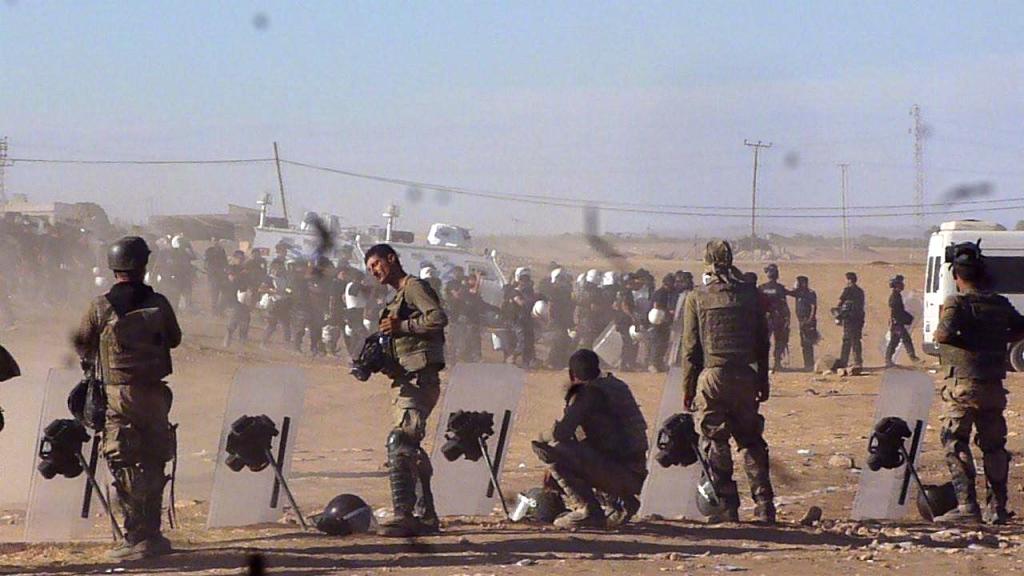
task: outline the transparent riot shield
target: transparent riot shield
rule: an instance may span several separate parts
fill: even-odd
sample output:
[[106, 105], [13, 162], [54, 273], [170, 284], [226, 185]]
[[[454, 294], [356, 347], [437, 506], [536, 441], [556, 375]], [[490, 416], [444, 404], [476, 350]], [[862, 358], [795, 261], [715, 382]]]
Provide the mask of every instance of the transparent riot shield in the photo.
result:
[[640, 517], [655, 515], [671, 519], [690, 519], [699, 520], [704, 518], [697, 506], [696, 494], [701, 474], [701, 468], [699, 462], [688, 466], [673, 466], [665, 469], [654, 459], [658, 451], [656, 444], [658, 432], [663, 424], [670, 416], [683, 411], [683, 380], [681, 368], [672, 367], [667, 375], [656, 420], [651, 422], [651, 431], [650, 450], [648, 458], [648, 474], [640, 496], [641, 506], [638, 513]]
[[[67, 406], [67, 396], [82, 377], [81, 371], [66, 369], [51, 369], [43, 393], [43, 404], [37, 424], [33, 448], [34, 452], [25, 529], [26, 542], [67, 541], [107, 538], [111, 537], [110, 521], [84, 473], [74, 478], [59, 476], [49, 479], [44, 478], [35, 468], [38, 463], [38, 453], [44, 429], [52, 420], [72, 417]], [[109, 474], [100, 456], [98, 435], [92, 433], [92, 438], [83, 447], [83, 455], [95, 472], [101, 486], [109, 486]]]
[[[903, 419], [909, 425], [912, 435], [905, 443], [906, 449], [912, 461], [916, 463], [922, 449], [929, 411], [934, 395], [934, 386], [930, 377], [924, 373], [902, 369], [890, 369], [884, 373], [881, 384], [872, 426], [884, 417], [895, 416]], [[908, 467], [906, 463], [894, 469], [873, 471], [868, 468], [862, 470], [857, 494], [854, 501], [851, 517], [856, 520], [897, 520], [905, 516], [909, 508], [915, 501], [917, 488]]]
[[511, 365], [476, 363], [454, 365], [444, 394], [443, 409], [439, 415], [431, 460], [434, 470], [432, 485], [436, 510], [440, 516], [481, 516], [491, 514], [499, 500], [484, 458], [474, 462], [463, 458], [452, 461], [447, 460], [441, 451], [450, 414], [459, 411], [490, 412], [494, 417], [494, 435], [487, 440], [488, 450], [492, 460], [494, 476], [500, 479], [525, 378], [524, 370]]
[[606, 329], [601, 334], [595, 342], [593, 350], [600, 358], [604, 363], [612, 367], [618, 368], [620, 364], [623, 344], [621, 335], [616, 329], [614, 323], [610, 323]]
[[5, 426], [0, 435], [0, 508], [11, 508], [24, 509], [28, 502], [28, 496], [34, 469], [34, 460], [38, 447], [36, 443], [46, 387], [41, 378], [23, 377], [0, 384], [0, 404], [4, 411]]
[[669, 365], [674, 366], [678, 363], [681, 350], [683, 327], [683, 310], [686, 298], [689, 293], [688, 291], [682, 293], [677, 299], [673, 317], [670, 335]]
[[271, 451], [287, 478], [302, 415], [306, 383], [302, 368], [282, 365], [244, 366], [238, 370], [229, 395], [225, 412], [214, 474], [214, 483], [207, 526], [211, 528], [248, 525], [279, 521], [287, 504], [286, 495], [271, 466], [256, 472], [244, 468], [236, 472], [226, 465], [226, 441], [232, 425], [239, 417], [266, 415], [273, 421], [279, 433], [273, 440]]

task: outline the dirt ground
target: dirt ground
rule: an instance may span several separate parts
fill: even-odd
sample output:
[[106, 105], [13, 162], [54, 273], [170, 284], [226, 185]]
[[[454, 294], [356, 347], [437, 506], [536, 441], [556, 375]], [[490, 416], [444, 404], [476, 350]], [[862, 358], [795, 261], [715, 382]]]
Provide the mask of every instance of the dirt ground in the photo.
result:
[[[222, 413], [234, 372], [242, 364], [289, 363], [304, 367], [309, 384], [290, 483], [302, 507], [310, 514], [338, 493], [356, 492], [378, 509], [389, 504], [387, 479], [382, 470], [387, 425], [385, 382], [378, 376], [363, 384], [348, 376], [346, 367], [324, 360], [312, 361], [280, 349], [268, 351], [252, 345], [227, 351], [220, 346], [222, 323], [204, 314], [184, 313], [185, 343], [174, 355], [176, 370], [171, 380], [176, 396], [172, 418], [181, 424], [178, 511], [182, 527], [168, 533], [179, 552], [148, 563], [125, 567], [125, 572], [175, 574], [242, 574], [248, 553], [263, 551], [270, 574], [551, 574], [578, 573], [608, 575], [621, 573], [880, 574], [896, 570], [909, 574], [977, 574], [1019, 571], [1024, 564], [1022, 524], [944, 531], [909, 517], [906, 522], [881, 525], [848, 521], [859, 470], [829, 466], [829, 459], [836, 454], [850, 455], [858, 468], [863, 465], [881, 371], [888, 277], [904, 273], [911, 288], [923, 284], [923, 260], [905, 250], [872, 254], [870, 260], [849, 264], [797, 260], [781, 263], [782, 279], [789, 285], [796, 274], [807, 274], [819, 296], [824, 340], [817, 353], [838, 352], [839, 329], [828, 322], [826, 311], [837, 299], [846, 269], [857, 269], [868, 296], [868, 321], [864, 344], [868, 374], [846, 378], [785, 371], [773, 377], [773, 396], [764, 406], [781, 522], [776, 528], [744, 524], [709, 526], [688, 522], [642, 519], [619, 531], [564, 533], [545, 528], [504, 522], [498, 517], [445, 520], [443, 535], [411, 541], [382, 539], [369, 535], [336, 538], [301, 531], [291, 520], [248, 528], [207, 530], [205, 524]], [[51, 574], [111, 573], [117, 569], [103, 558], [109, 542], [44, 545], [19, 543], [25, 511], [12, 508], [0, 514], [0, 573]], [[67, 335], [76, 321], [80, 303], [71, 302], [66, 309], [26, 312], [16, 327], [0, 335], [0, 339], [22, 363], [25, 377], [3, 385], [16, 388], [42, 385], [47, 367], [72, 364]], [[538, 484], [543, 470], [529, 449], [529, 442], [559, 414], [562, 373], [530, 372], [503, 478], [507, 497]], [[650, 424], [654, 425], [664, 374], [621, 374], [632, 385]], [[920, 471], [926, 481], [946, 481], [937, 435], [939, 406], [934, 404]], [[659, 274], [678, 268], [699, 271], [696, 261], [678, 262], [654, 256], [671, 253], [670, 248], [644, 246], [632, 256], [631, 267], [644, 266]], [[1023, 376], [1010, 376], [1009, 450], [1021, 453]], [[550, 259], [541, 242], [522, 243], [510, 258], [545, 270]], [[1011, 482], [1012, 508], [1024, 511], [1024, 461], [1016, 461]], [[567, 251], [558, 259], [578, 271], [595, 265], [582, 250]], [[824, 508], [824, 521], [805, 528], [797, 523], [811, 504]], [[752, 504], [745, 498], [741, 516], [750, 518]], [[744, 270], [762, 266], [740, 263]]]

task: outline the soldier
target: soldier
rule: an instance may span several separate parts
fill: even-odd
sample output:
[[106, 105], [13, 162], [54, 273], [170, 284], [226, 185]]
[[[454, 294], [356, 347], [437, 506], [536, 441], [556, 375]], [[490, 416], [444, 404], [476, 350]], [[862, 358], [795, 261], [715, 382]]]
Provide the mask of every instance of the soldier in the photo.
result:
[[809, 281], [807, 276], [797, 276], [795, 288], [787, 294], [795, 299], [795, 310], [798, 321], [801, 347], [805, 371], [813, 371], [815, 360], [814, 347], [820, 339], [817, 327], [817, 299], [815, 291], [809, 288]]
[[1007, 392], [1003, 385], [1008, 344], [1024, 338], [1024, 319], [1005, 298], [986, 289], [987, 281], [984, 260], [979, 246], [973, 242], [954, 245], [950, 262], [958, 293], [946, 299], [934, 337], [938, 344], [941, 362], [948, 370], [941, 392], [944, 408], [940, 438], [945, 449], [945, 458], [957, 497], [958, 508], [935, 519], [939, 522], [977, 521], [981, 516], [977, 500], [975, 481], [976, 471], [969, 443], [972, 428], [976, 429], [975, 442], [982, 451], [987, 490], [985, 521], [994, 524], [1005, 524], [1011, 514], [1007, 511], [1007, 490], [1010, 455], [1006, 450], [1007, 426], [1003, 414], [1007, 404]]
[[911, 360], [916, 363], [920, 361], [915, 351], [909, 328], [913, 323], [914, 318], [905, 308], [902, 293], [904, 289], [904, 276], [897, 275], [890, 280], [889, 284], [892, 291], [889, 298], [890, 320], [890, 338], [886, 349], [885, 366], [890, 367], [894, 366], [893, 358], [897, 347], [901, 344]]
[[865, 292], [857, 285], [858, 279], [856, 273], [851, 271], [846, 273], [847, 284], [840, 296], [838, 307], [833, 310], [837, 322], [843, 327], [843, 334], [840, 357], [837, 363], [837, 368], [844, 368], [849, 367], [858, 369], [863, 367], [862, 342], [863, 327], [865, 320]]
[[768, 447], [763, 437], [764, 419], [759, 413], [759, 405], [769, 398], [769, 337], [765, 313], [755, 284], [744, 281], [739, 270], [732, 266], [732, 248], [724, 241], [710, 241], [707, 246], [704, 260], [706, 269], [712, 276], [707, 284], [692, 292], [685, 302], [683, 344], [684, 407], [695, 412], [701, 438], [700, 448], [710, 464], [712, 485], [726, 508], [710, 522], [738, 521], [739, 496], [733, 477], [733, 465], [729, 442], [731, 437], [742, 453], [758, 520], [767, 523], [775, 523], [774, 495], [769, 473]]
[[114, 272], [116, 282], [108, 293], [93, 301], [73, 341], [85, 371], [97, 370], [104, 380], [107, 404], [103, 437], [103, 453], [113, 477], [117, 496], [124, 514], [125, 541], [111, 552], [111, 558], [119, 560], [137, 559], [171, 552], [171, 544], [160, 532], [163, 489], [167, 480], [164, 467], [175, 451], [174, 433], [168, 421], [172, 395], [164, 380], [172, 371], [170, 350], [181, 342], [181, 331], [170, 303], [143, 282], [150, 252], [145, 240], [138, 237], [124, 237], [111, 246], [108, 253], [108, 265]]
[[622, 286], [616, 285], [613, 298], [614, 323], [622, 341], [622, 345], [620, 361], [620, 367], [622, 371], [627, 372], [635, 371], [637, 367], [639, 344], [631, 335], [631, 330], [636, 331], [635, 326], [637, 322], [635, 305], [632, 288], [635, 282], [633, 274], [627, 274], [623, 276]]
[[577, 305], [574, 312], [577, 339], [580, 347], [588, 348], [593, 346], [607, 325], [606, 318], [603, 308], [604, 301], [598, 284], [601, 278], [599, 270], [592, 269], [587, 271], [579, 288], [577, 299]]
[[380, 524], [379, 534], [383, 536], [406, 537], [436, 532], [439, 525], [430, 488], [432, 470], [428, 455], [420, 446], [425, 434], [426, 423], [440, 395], [440, 372], [444, 367], [444, 332], [448, 319], [437, 295], [427, 282], [407, 274], [403, 269], [396, 252], [389, 244], [378, 244], [366, 251], [365, 266], [379, 283], [391, 287], [395, 292], [380, 313], [379, 332], [391, 338], [393, 352], [399, 368], [389, 369], [391, 404], [393, 408], [393, 428], [387, 440], [389, 475], [393, 504], [393, 516]]
[[778, 281], [779, 271], [777, 264], [770, 264], [763, 269], [769, 281], [761, 284], [758, 288], [767, 306], [767, 315], [769, 330], [773, 345], [773, 358], [772, 371], [781, 371], [783, 358], [788, 354], [788, 344], [790, 333], [790, 311], [786, 298], [789, 293], [783, 284]]
[[[554, 488], [561, 491], [568, 511], [554, 521], [555, 527], [566, 528], [618, 526], [628, 521], [641, 506], [638, 498], [647, 475], [646, 458], [648, 447], [646, 422], [628, 386], [611, 374], [601, 375], [599, 357], [592, 350], [580, 349], [569, 360], [570, 383], [566, 395], [563, 415], [554, 425], [551, 431], [533, 443], [534, 452], [548, 466], [545, 484], [555, 483]], [[609, 504], [607, 513], [602, 507], [599, 495]]]

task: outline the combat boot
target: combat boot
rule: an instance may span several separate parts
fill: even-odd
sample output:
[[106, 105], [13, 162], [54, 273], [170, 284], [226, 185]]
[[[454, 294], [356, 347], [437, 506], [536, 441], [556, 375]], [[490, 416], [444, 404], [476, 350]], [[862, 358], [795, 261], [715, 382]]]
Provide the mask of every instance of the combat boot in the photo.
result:
[[598, 528], [604, 528], [606, 524], [604, 513], [600, 506], [585, 506], [581, 508], [576, 508], [557, 517], [553, 522], [554, 526], [561, 529]]
[[706, 524], [735, 523], [739, 523], [739, 517], [738, 511], [739, 507], [739, 498], [737, 494], [731, 494], [729, 495], [720, 495], [721, 503], [721, 510], [706, 517]]
[[756, 503], [754, 515], [755, 517], [755, 522], [760, 524], [773, 525], [776, 523], [776, 509], [773, 500], [765, 500]]
[[422, 528], [422, 534], [437, 534], [440, 530], [439, 518], [436, 513], [431, 486], [431, 479], [433, 470], [428, 457], [421, 448], [417, 462], [417, 479], [416, 488], [417, 498], [415, 508], [415, 516], [419, 518]]
[[551, 474], [563, 492], [563, 500], [568, 511], [556, 518], [553, 523], [555, 527], [562, 529], [591, 528], [604, 528], [606, 524], [604, 512], [591, 487], [582, 480], [557, 469], [557, 464]]
[[980, 510], [977, 503], [970, 503], [960, 505], [945, 514], [934, 518], [933, 522], [941, 524], [969, 524], [980, 523], [982, 519]]
[[161, 534], [157, 534], [133, 544], [126, 540], [120, 545], [108, 552], [107, 557], [111, 560], [122, 562], [135, 561], [168, 554], [174, 551], [169, 540]]
[[640, 508], [640, 502], [635, 496], [630, 495], [617, 499], [604, 509], [607, 527], [611, 528], [620, 526], [628, 523]]

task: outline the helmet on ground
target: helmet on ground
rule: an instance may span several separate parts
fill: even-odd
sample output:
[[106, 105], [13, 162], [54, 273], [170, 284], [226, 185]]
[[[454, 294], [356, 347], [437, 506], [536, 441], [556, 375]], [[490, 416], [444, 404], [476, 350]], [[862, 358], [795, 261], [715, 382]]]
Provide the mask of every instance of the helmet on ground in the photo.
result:
[[367, 503], [359, 497], [351, 494], [341, 494], [332, 499], [327, 505], [322, 513], [314, 516], [312, 520], [317, 529], [329, 535], [340, 536], [369, 531], [373, 518], [373, 511]]
[[543, 523], [553, 523], [556, 518], [567, 510], [560, 494], [554, 490], [538, 487], [519, 494], [516, 508], [512, 515], [514, 522], [524, 518]]
[[723, 500], [717, 494], [712, 483], [705, 473], [702, 471], [700, 480], [697, 486], [696, 495], [697, 503], [699, 511], [706, 517], [713, 517], [718, 515], [725, 511], [726, 506]]
[[949, 512], [956, 508], [958, 504], [954, 487], [951, 481], [941, 485], [925, 485], [924, 490], [918, 492], [917, 503], [917, 508], [922, 518], [928, 521], [932, 521], [936, 518]]
[[652, 308], [648, 314], [648, 321], [653, 325], [657, 326], [665, 323], [667, 319], [667, 314], [665, 310], [656, 308]]
[[126, 236], [115, 242], [108, 248], [108, 265], [111, 270], [121, 272], [143, 270], [148, 263], [150, 250], [144, 239], [137, 236]]

